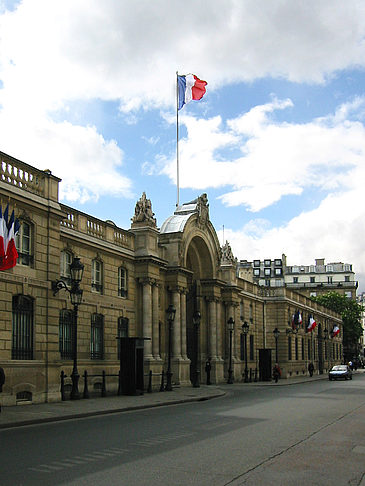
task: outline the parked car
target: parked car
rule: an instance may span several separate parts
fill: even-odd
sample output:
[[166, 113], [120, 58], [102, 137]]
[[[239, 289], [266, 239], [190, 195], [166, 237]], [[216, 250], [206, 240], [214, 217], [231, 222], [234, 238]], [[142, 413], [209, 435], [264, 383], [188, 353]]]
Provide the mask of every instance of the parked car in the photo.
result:
[[336, 365], [332, 367], [332, 368], [329, 372], [329, 380], [334, 380], [341, 379], [348, 380], [348, 379], [352, 380], [352, 372], [349, 366], [347, 365]]

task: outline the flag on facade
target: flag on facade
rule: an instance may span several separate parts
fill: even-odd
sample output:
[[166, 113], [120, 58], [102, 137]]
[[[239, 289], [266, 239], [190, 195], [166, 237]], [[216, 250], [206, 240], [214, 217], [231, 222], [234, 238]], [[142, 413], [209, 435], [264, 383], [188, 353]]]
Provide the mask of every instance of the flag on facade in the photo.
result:
[[310, 315], [308, 321], [307, 332], [309, 332], [313, 331], [317, 324], [315, 320], [312, 315]]
[[198, 77], [192, 74], [186, 75], [177, 75], [178, 89], [178, 111], [186, 104], [193, 100], [199, 100], [205, 95], [207, 82], [199, 79]]
[[332, 337], [333, 337], [337, 336], [340, 332], [340, 328], [336, 325], [335, 325], [332, 331]]
[[13, 209], [12, 213], [9, 220], [8, 214], [9, 210], [8, 204], [3, 214], [0, 205], [0, 271], [9, 270], [7, 269], [13, 268], [16, 264], [18, 256], [15, 243], [15, 237], [19, 230], [20, 225], [18, 219], [15, 218]]
[[293, 314], [292, 319], [292, 328], [295, 329], [299, 327], [302, 323], [302, 318], [301, 314], [299, 310], [298, 310]]

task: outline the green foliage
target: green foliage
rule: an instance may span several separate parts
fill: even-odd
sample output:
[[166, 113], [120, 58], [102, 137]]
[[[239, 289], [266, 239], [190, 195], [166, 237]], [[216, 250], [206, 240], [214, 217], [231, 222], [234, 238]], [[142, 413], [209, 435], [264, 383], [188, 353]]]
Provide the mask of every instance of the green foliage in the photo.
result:
[[363, 330], [361, 323], [361, 315], [363, 310], [363, 306], [359, 304], [354, 300], [347, 297], [336, 292], [332, 291], [326, 294], [311, 298], [316, 302], [332, 310], [341, 315], [343, 323], [343, 343], [345, 347], [351, 348], [355, 349], [359, 338], [362, 336]]

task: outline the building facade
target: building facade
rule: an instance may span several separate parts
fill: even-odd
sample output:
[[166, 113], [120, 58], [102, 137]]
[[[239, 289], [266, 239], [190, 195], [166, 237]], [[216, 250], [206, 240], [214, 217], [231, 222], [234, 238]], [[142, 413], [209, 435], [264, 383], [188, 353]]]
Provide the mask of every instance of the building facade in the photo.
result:
[[[146, 376], [153, 371], [153, 389], [159, 388], [161, 372], [166, 370], [170, 360], [173, 385], [191, 386], [198, 370], [203, 383], [205, 361], [211, 357], [211, 382], [224, 383], [231, 374], [234, 381], [243, 381], [246, 372], [258, 379], [270, 379], [273, 362], [278, 360], [285, 378], [307, 373], [308, 362], [313, 361], [318, 372], [325, 372], [333, 364], [342, 360], [342, 322], [339, 316], [313, 302], [306, 296], [284, 287], [264, 288], [237, 276], [237, 262], [228, 243], [221, 247], [209, 216], [209, 205], [205, 193], [192, 202], [181, 205], [158, 229], [151, 202], [144, 193], [137, 202], [130, 229], [118, 228], [112, 221], [102, 221], [59, 202], [58, 192], [60, 180], [49, 171], [41, 171], [0, 151], [0, 202], [3, 209], [8, 203], [21, 224], [16, 240], [19, 257], [17, 265], [9, 270], [0, 272], [0, 366], [4, 368], [6, 379], [1, 399], [4, 406], [26, 401], [30, 403], [60, 400], [60, 372], [66, 375], [65, 385], [69, 386], [75, 351], [73, 308], [68, 291], [55, 291], [57, 281], [70, 282], [70, 265], [77, 256], [85, 267], [80, 286], [83, 292], [77, 320], [77, 353], [80, 376], [87, 370], [90, 390], [99, 389], [103, 370], [107, 376], [110, 389], [118, 389], [118, 372], [124, 358], [118, 346], [120, 337], [144, 338], [143, 368]], [[171, 329], [166, 316], [168, 305], [173, 305], [176, 313]], [[303, 317], [303, 323], [293, 327], [290, 318], [298, 310]], [[308, 334], [305, 323], [311, 316], [315, 317], [318, 326]], [[339, 325], [341, 333], [331, 338], [331, 330]], [[199, 326], [193, 318], [198, 310], [201, 316]], [[84, 387], [80, 378], [80, 391]]]

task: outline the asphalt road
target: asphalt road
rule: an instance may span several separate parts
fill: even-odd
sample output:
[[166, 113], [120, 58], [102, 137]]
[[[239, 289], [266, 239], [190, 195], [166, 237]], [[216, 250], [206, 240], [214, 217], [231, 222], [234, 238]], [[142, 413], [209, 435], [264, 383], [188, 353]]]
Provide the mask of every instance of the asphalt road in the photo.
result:
[[231, 385], [227, 396], [207, 401], [56, 423], [0, 430], [0, 486], [64, 485], [153, 486], [158, 485], [179, 486], [196, 485], [203, 486], [274, 485], [287, 486], [335, 485], [365, 485], [365, 373], [355, 374], [353, 381], [340, 382], [318, 381], [286, 386], [248, 386]]

